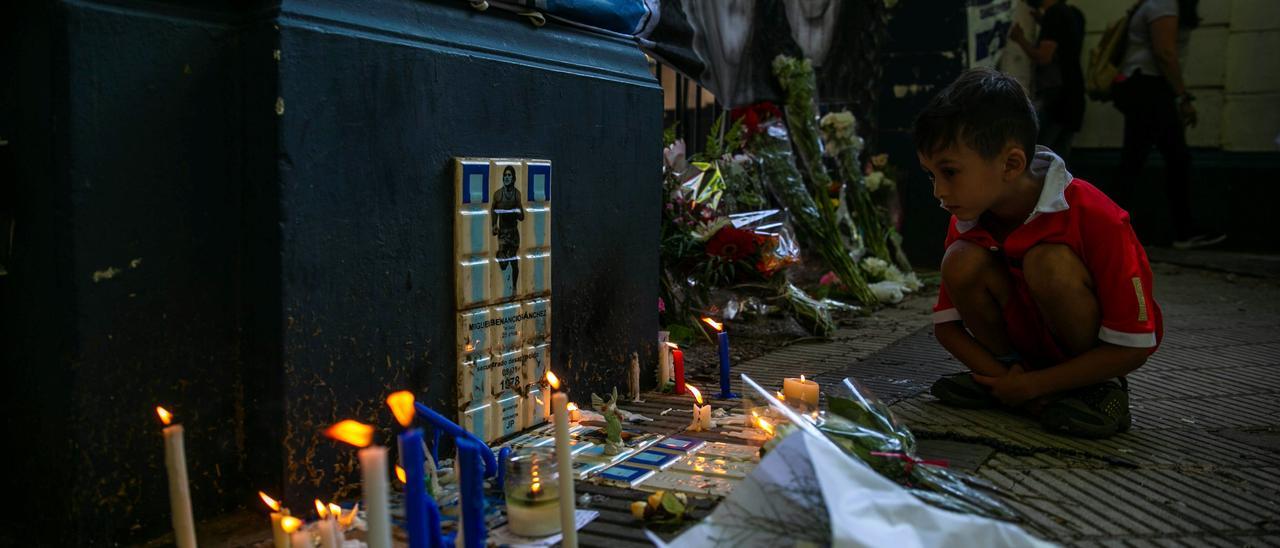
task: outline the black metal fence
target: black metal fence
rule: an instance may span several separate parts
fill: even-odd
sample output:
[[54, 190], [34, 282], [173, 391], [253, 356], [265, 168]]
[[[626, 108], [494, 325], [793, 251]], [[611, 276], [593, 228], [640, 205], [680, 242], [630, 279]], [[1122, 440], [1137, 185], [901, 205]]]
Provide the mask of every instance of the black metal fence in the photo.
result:
[[708, 131], [722, 111], [722, 107], [718, 100], [694, 80], [686, 77], [670, 67], [651, 60], [651, 67], [664, 92], [664, 128], [675, 128], [676, 138], [685, 140], [687, 153], [690, 156], [705, 149]]

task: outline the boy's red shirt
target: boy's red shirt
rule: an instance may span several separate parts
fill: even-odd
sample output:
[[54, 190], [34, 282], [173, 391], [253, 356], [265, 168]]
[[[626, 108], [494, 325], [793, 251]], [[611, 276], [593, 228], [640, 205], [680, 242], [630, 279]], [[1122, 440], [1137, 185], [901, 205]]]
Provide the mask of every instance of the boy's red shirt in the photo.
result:
[[[1044, 177], [1044, 184], [1037, 206], [1026, 222], [1011, 232], [1003, 242], [998, 242], [978, 222], [964, 222], [952, 217], [945, 243], [946, 248], [962, 239], [1002, 253], [1009, 264], [1019, 265], [1029, 249], [1039, 243], [1065, 244], [1081, 259], [1093, 278], [1100, 306], [1101, 317], [1100, 340], [1116, 345], [1156, 350], [1163, 336], [1162, 312], [1153, 297], [1153, 278], [1146, 253], [1130, 225], [1129, 215], [1102, 192], [1084, 180], [1071, 177], [1061, 159], [1043, 147], [1038, 147], [1032, 167], [1033, 175]], [[934, 323], [961, 320], [943, 285], [934, 308]]]

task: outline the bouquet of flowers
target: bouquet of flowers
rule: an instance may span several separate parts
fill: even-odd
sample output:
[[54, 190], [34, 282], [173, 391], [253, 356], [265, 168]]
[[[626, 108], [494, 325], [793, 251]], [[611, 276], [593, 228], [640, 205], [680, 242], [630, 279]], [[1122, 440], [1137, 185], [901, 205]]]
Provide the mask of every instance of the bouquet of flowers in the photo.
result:
[[910, 430], [897, 421], [888, 407], [854, 379], [846, 378], [841, 385], [843, 395], [828, 397], [828, 411], [817, 420], [817, 427], [847, 453], [865, 462], [883, 476], [906, 487], [911, 493], [925, 502], [945, 509], [1016, 522], [1020, 517], [1013, 509], [993, 496], [999, 489], [989, 482], [965, 473], [948, 469], [944, 463], [922, 459], [916, 456], [916, 441]]

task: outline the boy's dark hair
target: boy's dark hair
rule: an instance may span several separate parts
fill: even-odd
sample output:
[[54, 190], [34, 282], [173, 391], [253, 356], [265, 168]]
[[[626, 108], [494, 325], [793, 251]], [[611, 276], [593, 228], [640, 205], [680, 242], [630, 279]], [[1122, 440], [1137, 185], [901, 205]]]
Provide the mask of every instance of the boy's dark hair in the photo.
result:
[[961, 141], [987, 159], [995, 158], [1011, 140], [1022, 147], [1028, 156], [1034, 155], [1039, 128], [1036, 111], [1021, 85], [1012, 77], [992, 69], [976, 68], [965, 72], [935, 96], [915, 120], [914, 135], [916, 150], [924, 155], [932, 155]]

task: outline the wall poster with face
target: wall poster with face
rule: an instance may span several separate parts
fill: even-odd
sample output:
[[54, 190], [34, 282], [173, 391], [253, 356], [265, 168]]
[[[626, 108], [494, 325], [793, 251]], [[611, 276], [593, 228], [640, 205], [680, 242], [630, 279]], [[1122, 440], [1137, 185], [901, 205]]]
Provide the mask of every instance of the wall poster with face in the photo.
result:
[[454, 222], [457, 325], [458, 417], [464, 427], [486, 441], [506, 436], [544, 422], [541, 395], [547, 392], [541, 385], [550, 341], [551, 246], [550, 242], [552, 163], [546, 160], [491, 158], [455, 158], [456, 212]]

